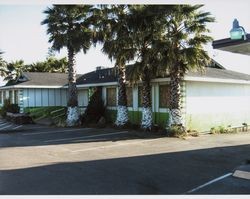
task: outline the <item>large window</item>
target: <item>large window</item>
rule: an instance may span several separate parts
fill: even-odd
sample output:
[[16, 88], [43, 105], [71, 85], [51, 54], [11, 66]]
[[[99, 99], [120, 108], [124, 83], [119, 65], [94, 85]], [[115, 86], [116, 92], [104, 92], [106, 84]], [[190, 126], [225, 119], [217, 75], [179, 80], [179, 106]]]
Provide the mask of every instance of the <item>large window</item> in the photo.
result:
[[107, 101], [107, 105], [110, 106], [116, 106], [117, 104], [116, 89], [117, 88], [107, 88], [106, 92], [107, 91], [106, 95], [107, 93], [107, 99], [106, 97]]
[[9, 98], [11, 104], [13, 101], [13, 91], [10, 90], [9, 93]]
[[18, 90], [15, 90], [14, 93], [14, 104], [18, 104]]
[[127, 102], [127, 106], [129, 107], [133, 107], [133, 96], [132, 87], [128, 87], [126, 88]]
[[159, 107], [161, 108], [165, 108], [169, 107], [169, 103], [170, 91], [169, 85], [160, 85], [159, 88]]
[[7, 99], [6, 98], [6, 91], [3, 91], [3, 100]]

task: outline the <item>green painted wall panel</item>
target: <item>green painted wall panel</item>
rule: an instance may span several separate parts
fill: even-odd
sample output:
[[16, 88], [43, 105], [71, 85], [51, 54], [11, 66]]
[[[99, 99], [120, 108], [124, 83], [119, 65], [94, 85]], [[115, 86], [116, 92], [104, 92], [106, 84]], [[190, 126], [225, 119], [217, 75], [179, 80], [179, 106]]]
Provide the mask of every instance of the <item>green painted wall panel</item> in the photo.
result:
[[[169, 117], [168, 113], [154, 112], [153, 113], [153, 120], [154, 124], [156, 124], [163, 128], [165, 128], [167, 121], [169, 118]], [[142, 115], [141, 111], [129, 111], [128, 113], [129, 117], [129, 121], [133, 124], [140, 124], [142, 116]], [[106, 117], [108, 122], [115, 122], [116, 118], [116, 110], [107, 110], [106, 113]]]

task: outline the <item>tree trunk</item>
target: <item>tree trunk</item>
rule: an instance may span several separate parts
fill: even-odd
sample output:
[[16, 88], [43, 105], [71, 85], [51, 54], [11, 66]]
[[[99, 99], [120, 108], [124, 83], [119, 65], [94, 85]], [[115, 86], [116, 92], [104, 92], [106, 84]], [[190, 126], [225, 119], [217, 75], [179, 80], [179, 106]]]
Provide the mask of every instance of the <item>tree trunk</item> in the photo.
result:
[[118, 103], [117, 112], [117, 116], [115, 124], [117, 126], [123, 126], [127, 123], [128, 123], [129, 118], [128, 117], [127, 98], [126, 91], [126, 78], [125, 73], [126, 67], [125, 69], [125, 64], [122, 64], [118, 66]]
[[181, 107], [181, 84], [182, 76], [181, 76], [177, 66], [176, 69], [171, 72], [170, 75], [170, 113], [168, 127], [174, 126], [176, 125], [184, 129], [182, 114]]
[[150, 81], [149, 72], [147, 68], [144, 71], [143, 77], [142, 80], [142, 93], [143, 97], [142, 104], [143, 108], [142, 109], [142, 113], [141, 128], [145, 130], [151, 130], [153, 122], [152, 114], [151, 101], [151, 90]]
[[76, 126], [78, 123], [79, 118], [77, 93], [76, 80], [76, 73], [75, 58], [75, 54], [73, 49], [69, 47], [68, 48], [68, 89], [68, 101], [67, 106], [68, 104], [67, 119], [67, 126]]

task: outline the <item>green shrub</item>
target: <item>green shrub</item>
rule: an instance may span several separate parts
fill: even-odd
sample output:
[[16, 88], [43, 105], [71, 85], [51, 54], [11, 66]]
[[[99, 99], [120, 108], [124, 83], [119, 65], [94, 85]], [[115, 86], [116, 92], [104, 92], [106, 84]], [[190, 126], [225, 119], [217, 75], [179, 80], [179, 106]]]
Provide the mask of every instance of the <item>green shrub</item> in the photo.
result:
[[104, 105], [104, 101], [103, 103], [102, 96], [101, 87], [96, 87], [94, 91], [94, 92], [90, 98], [90, 100], [84, 114], [80, 116], [81, 125], [82, 124], [96, 123], [98, 122], [100, 118], [105, 116], [106, 107]]
[[232, 128], [231, 129], [231, 125], [230, 125], [226, 127], [223, 126], [213, 127], [210, 129], [210, 133], [213, 134], [220, 134], [233, 133], [234, 132]]
[[176, 137], [181, 138], [187, 135], [187, 133], [184, 128], [180, 125], [172, 125], [171, 127], [167, 129], [167, 135], [171, 137]]
[[9, 99], [5, 99], [4, 102], [4, 104], [2, 108], [1, 109], [1, 115], [2, 117], [6, 117], [7, 112], [14, 113], [19, 113], [20, 109], [21, 108], [17, 105], [19, 104], [11, 104], [10, 100]]

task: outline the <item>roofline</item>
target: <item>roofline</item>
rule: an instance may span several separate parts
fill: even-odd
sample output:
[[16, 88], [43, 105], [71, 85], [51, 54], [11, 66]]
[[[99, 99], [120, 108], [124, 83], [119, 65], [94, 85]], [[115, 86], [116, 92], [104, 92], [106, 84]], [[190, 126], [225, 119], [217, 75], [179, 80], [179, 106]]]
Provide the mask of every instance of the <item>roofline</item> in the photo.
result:
[[229, 38], [226, 38], [218, 40], [214, 40], [212, 43], [213, 48], [215, 49], [219, 49], [224, 47], [236, 45], [250, 42], [250, 34], [247, 34], [246, 36], [246, 40], [242, 39], [244, 38], [237, 40], [233, 40]]
[[[186, 76], [185, 78], [184, 76], [184, 81], [188, 81], [205, 82], [209, 82], [226, 83], [245, 84], [250, 84], [250, 80], [246, 80], [228, 79], [215, 78], [211, 78], [205, 77], [207, 78], [201, 77], [194, 77]], [[21, 88], [19, 89], [26, 88], [65, 88], [65, 89], [69, 87], [67, 86], [48, 86], [50, 85], [40, 86], [26, 85], [22, 86], [18, 85], [13, 85], [15, 86], [10, 86], [0, 87], [0, 90], [13, 89]], [[118, 85], [118, 82], [107, 82], [105, 83], [97, 83], [85, 84], [81, 84], [77, 85], [77, 88], [85, 88], [99, 86], [114, 86]], [[151, 83], [165, 82], [169, 82], [170, 80], [170, 78], [157, 78], [151, 80]], [[137, 83], [142, 83], [142, 81], [138, 81]]]
[[250, 84], [250, 80], [245, 80], [229, 79], [215, 78], [211, 78], [205, 77], [207, 78], [199, 77], [188, 77], [188, 76], [183, 79], [186, 81], [191, 81], [206, 82], [210, 82], [225, 83], [243, 84]]
[[82, 84], [78, 84], [77, 87], [78, 88], [92, 87], [97, 86], [105, 86], [118, 85], [118, 82], [107, 82], [105, 83], [96, 83]]
[[8, 89], [12, 88], [16, 89], [14, 88], [68, 88], [68, 86], [58, 86], [42, 85], [14, 85], [10, 86], [6, 86], [0, 87], [0, 90]]

